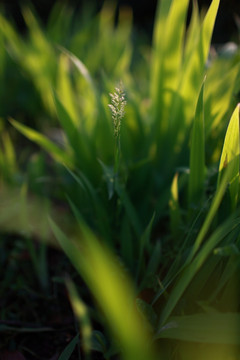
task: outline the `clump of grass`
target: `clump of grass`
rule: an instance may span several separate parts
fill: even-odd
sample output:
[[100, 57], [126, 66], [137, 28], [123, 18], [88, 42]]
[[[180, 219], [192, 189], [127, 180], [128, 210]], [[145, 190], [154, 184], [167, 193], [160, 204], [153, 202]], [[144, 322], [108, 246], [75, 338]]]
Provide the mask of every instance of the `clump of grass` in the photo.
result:
[[[41, 39], [42, 64], [46, 64], [48, 55], [52, 53], [56, 66], [55, 79], [51, 65], [43, 78], [39, 77], [42, 68], [31, 66], [28, 74], [33, 80], [45, 105], [47, 118], [55, 124], [57, 119], [64, 135], [61, 145], [55, 143], [39, 128], [34, 129], [12, 118], [11, 124], [24, 135], [48, 152], [53, 160], [50, 164], [59, 177], [59, 200], [71, 208], [73, 225], [69, 233], [60, 228], [56, 221], [50, 220], [51, 228], [59, 244], [86, 283], [97, 302], [112, 336], [109, 348], [98, 345], [105, 359], [111, 358], [111, 354], [119, 353], [127, 360], [138, 359], [173, 358], [187, 353], [182, 348], [176, 356], [171, 353], [172, 341], [156, 354], [155, 343], [167, 338], [192, 342], [201, 341], [203, 346], [224, 341], [226, 346], [239, 346], [238, 336], [239, 302], [236, 298], [236, 275], [239, 268], [239, 142], [239, 109], [235, 95], [239, 90], [239, 52], [227, 60], [218, 56], [207, 66], [211, 38], [220, 0], [213, 0], [204, 18], [200, 17], [197, 6], [194, 1], [189, 27], [185, 30], [189, 0], [161, 0], [157, 9], [152, 47], [138, 69], [143, 79], [136, 79], [130, 65], [133, 48], [129, 42], [130, 20], [126, 20], [126, 32], [120, 23], [115, 29], [107, 5], [95, 23], [101, 28], [99, 46], [89, 49], [84, 40], [90, 34], [87, 28], [71, 40], [76, 46], [78, 35], [83, 49], [88, 49], [90, 56], [85, 56], [86, 64], [71, 52], [71, 44], [67, 50], [59, 46], [57, 51], [45, 33], [38, 26], [30, 13], [26, 11], [31, 39]], [[20, 39], [8, 22], [4, 18], [1, 32], [11, 49], [13, 58], [26, 71], [26, 64], [32, 64], [34, 43]], [[104, 67], [101, 74], [97, 73], [93, 63], [87, 61], [93, 52]], [[103, 328], [106, 324], [94, 306], [94, 318]], [[110, 95], [111, 104], [108, 96], [120, 74], [123, 80]], [[84, 305], [84, 316], [79, 317], [80, 327], [88, 311]], [[87, 351], [89, 358], [91, 345], [88, 332]], [[70, 285], [70, 297], [77, 295]], [[110, 43], [116, 50], [112, 59]], [[146, 85], [143, 90], [139, 86], [139, 81]], [[78, 343], [74, 337], [71, 348]], [[73, 307], [83, 303], [79, 299]], [[2, 167], [6, 169], [7, 165], [2, 160]], [[128, 95], [126, 107], [125, 88]], [[124, 168], [124, 178], [119, 175]], [[226, 133], [226, 123], [229, 119], [229, 125]], [[45, 84], [48, 91], [43, 93]], [[51, 84], [51, 99], [49, 94]]]

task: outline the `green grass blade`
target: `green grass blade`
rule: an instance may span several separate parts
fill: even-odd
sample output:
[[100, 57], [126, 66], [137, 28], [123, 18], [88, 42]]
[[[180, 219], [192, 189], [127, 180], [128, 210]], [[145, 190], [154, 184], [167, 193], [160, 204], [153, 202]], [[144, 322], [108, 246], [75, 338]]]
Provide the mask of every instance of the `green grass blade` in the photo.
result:
[[220, 0], [212, 0], [212, 2], [206, 15], [204, 19], [201, 31], [201, 35], [200, 39], [201, 39], [200, 43], [201, 47], [201, 51], [199, 54], [204, 65], [206, 61], [209, 51], [209, 47], [210, 47], [213, 30], [215, 24], [216, 16], [218, 11]]
[[75, 348], [79, 341], [79, 334], [77, 334], [70, 342], [66, 347], [59, 357], [58, 360], [66, 360], [70, 359], [73, 352]]
[[170, 225], [171, 233], [175, 239], [178, 235], [181, 222], [181, 215], [178, 195], [178, 173], [176, 173], [173, 179], [171, 187], [169, 204], [170, 220]]
[[239, 335], [240, 331], [240, 313], [205, 313], [201, 314], [197, 314], [186, 316], [171, 317], [168, 323], [158, 332], [157, 338], [165, 338], [204, 343], [227, 344], [231, 344], [240, 345], [240, 339]]
[[102, 310], [113, 333], [117, 338], [122, 349], [123, 357], [126, 360], [138, 359], [142, 360], [154, 358], [149, 346], [149, 341], [148, 336], [140, 321], [140, 319], [133, 305], [134, 297], [134, 292], [130, 282], [122, 271], [117, 261], [107, 248], [103, 247], [97, 240], [91, 231], [82, 222], [81, 227], [81, 236], [74, 242], [66, 236], [54, 222], [50, 220], [51, 227], [55, 236], [62, 248], [85, 281], [93, 294]]
[[227, 167], [229, 163], [234, 163], [231, 165], [232, 171], [230, 178], [230, 182], [229, 189], [231, 198], [232, 208], [233, 211], [236, 208], [239, 196], [239, 168], [240, 164], [239, 157], [240, 151], [239, 114], [240, 104], [238, 104], [233, 113], [228, 126], [225, 138], [222, 152], [219, 166], [218, 187], [220, 183], [223, 171]]
[[106, 165], [104, 162], [99, 159], [98, 160], [102, 168], [104, 176], [105, 181], [106, 181], [108, 192], [108, 199], [110, 200], [112, 197], [114, 193], [114, 168]]
[[39, 93], [46, 108], [53, 116], [54, 112], [54, 106], [53, 99], [51, 95], [52, 91], [52, 85], [54, 81], [55, 77], [55, 73], [57, 61], [54, 50], [45, 33], [41, 28], [38, 21], [29, 8], [23, 8], [23, 16], [27, 26], [28, 27], [29, 41], [27, 44], [26, 52], [22, 53], [20, 59], [21, 65], [24, 69], [31, 77], [31, 78], [34, 83], [36, 88]]
[[170, 295], [168, 302], [165, 307], [162, 313], [160, 321], [160, 327], [164, 324], [172, 312], [181, 297], [193, 278], [216, 246], [232, 231], [240, 224], [240, 219], [235, 215], [234, 217], [230, 217], [223, 225], [219, 226], [215, 232], [214, 232], [201, 249], [198, 254], [189, 265], [185, 265], [176, 284], [173, 289]]
[[[192, 43], [191, 50], [190, 49], [190, 43], [187, 42], [187, 46], [183, 61], [182, 70], [179, 79], [178, 91], [175, 98], [173, 100], [173, 114], [171, 115], [173, 132], [175, 130], [173, 138], [173, 144], [177, 147], [181, 146], [182, 141], [185, 139], [186, 128], [188, 128], [193, 116], [194, 110], [196, 107], [196, 102], [204, 77], [206, 64], [210, 46], [212, 34], [220, 0], [213, 0], [200, 28], [196, 19], [195, 12], [193, 12], [194, 19], [193, 22], [193, 29], [189, 36]], [[182, 121], [179, 117], [184, 113], [184, 118]]]
[[188, 197], [189, 207], [190, 209], [192, 204], [196, 205], [200, 203], [201, 204], [203, 200], [204, 189], [205, 169], [205, 151], [204, 128], [204, 121], [203, 100], [204, 84], [203, 84], [200, 92], [198, 101], [196, 109], [195, 118], [193, 124], [193, 128], [191, 137], [190, 154], [190, 173], [189, 178]]
[[162, 255], [162, 246], [160, 241], [157, 241], [154, 245], [152, 250], [148, 264], [143, 278], [141, 281], [140, 285], [140, 289], [144, 289], [144, 287], [148, 287], [149, 283], [149, 279], [152, 279], [153, 275], [154, 277], [159, 267], [163, 253]]
[[126, 214], [121, 221], [120, 243], [121, 257], [125, 265], [134, 273], [136, 272], [136, 262], [135, 264], [136, 259], [135, 250], [136, 252], [135, 245], [135, 237], [133, 233], [131, 225], [128, 218], [127, 214]]
[[[229, 111], [232, 107], [232, 100], [234, 96], [236, 85], [238, 81], [238, 75], [240, 70], [238, 64], [233, 67], [230, 67], [231, 64], [227, 63], [228, 66], [225, 67], [220, 60], [218, 62], [216, 59], [216, 62], [212, 64], [208, 72], [205, 89], [205, 115], [206, 133], [206, 137], [211, 138], [211, 136], [217, 129], [217, 134], [221, 128], [222, 129], [225, 124], [224, 118]], [[219, 76], [222, 72], [224, 76]], [[213, 142], [215, 142], [215, 138], [213, 138]]]
[[13, 182], [15, 175], [16, 174], [18, 170], [16, 154], [14, 146], [8, 133], [9, 132], [3, 132], [1, 136], [2, 137], [1, 141], [2, 145], [2, 148], [0, 152], [0, 157], [1, 177], [8, 183], [9, 183]]
[[[169, 11], [171, 5], [173, 1], [174, 0], [165, 0], [158, 2], [158, 3], [155, 22], [154, 26], [153, 39], [153, 46], [154, 48], [159, 50], [160, 52], [160, 47], [162, 35], [163, 34], [166, 27], [166, 21]], [[157, 59], [153, 60], [156, 61]]]
[[15, 56], [19, 59], [22, 57], [22, 51], [23, 53], [26, 49], [25, 45], [21, 38], [17, 32], [11, 24], [11, 23], [0, 14], [0, 29], [4, 37], [8, 39], [7, 40], [10, 45], [14, 55]]
[[69, 63], [69, 59], [66, 54], [62, 53], [64, 54], [60, 54], [59, 65], [57, 80], [58, 81], [57, 88], [57, 93], [58, 93], [63, 105], [69, 114], [69, 117], [71, 121], [77, 128], [78, 124], [78, 118], [76, 104], [74, 100], [75, 100], [75, 93], [70, 79]]
[[[155, 25], [154, 50], [151, 71], [151, 88], [150, 90], [152, 102], [153, 120], [158, 124], [157, 128], [159, 127], [159, 123], [161, 119], [161, 127], [163, 132], [167, 125], [166, 121], [163, 121], [164, 113], [167, 109], [169, 105], [171, 97], [171, 91], [175, 90], [178, 82], [178, 73], [180, 69], [182, 58], [183, 38], [185, 27], [185, 22], [189, 0], [177, 1], [179, 0], [173, 0], [172, 2], [163, 0], [160, 5], [158, 11]], [[164, 32], [164, 38], [162, 35]]]
[[[235, 244], [230, 244], [234, 246], [233, 249], [237, 252], [229, 257], [228, 261], [219, 281], [211, 296], [210, 301], [211, 301], [217, 298], [217, 297], [224, 288], [226, 288], [227, 283], [233, 278], [235, 272], [237, 272], [239, 267], [239, 251]], [[217, 251], [221, 250], [221, 248], [219, 249], [214, 249], [214, 255], [216, 250]]]
[[94, 187], [93, 186], [86, 176], [85, 177], [83, 173], [76, 174], [69, 169], [68, 170], [71, 175], [80, 186], [85, 190], [88, 195], [93, 207], [95, 214], [96, 219], [96, 223], [105, 241], [110, 245], [111, 245], [110, 233], [109, 222], [109, 218], [104, 206]]
[[67, 154], [67, 152], [61, 149], [52, 142], [50, 140], [40, 133], [12, 119], [10, 119], [11, 124], [20, 132], [30, 140], [34, 142], [40, 146], [50, 154], [56, 161], [68, 166], [71, 167], [73, 166], [73, 160], [71, 156]]
[[120, 183], [119, 185], [119, 181], [116, 181], [115, 184], [115, 189], [125, 209], [130, 221], [133, 228], [137, 236], [140, 237], [142, 233], [142, 227], [137, 213], [124, 187]]
[[64, 131], [67, 136], [68, 141], [72, 148], [75, 154], [77, 159], [79, 159], [83, 156], [80, 150], [81, 144], [81, 140], [79, 134], [79, 129], [76, 124], [74, 119], [72, 117], [68, 112], [63, 103], [59, 98], [55, 92], [54, 95], [54, 100], [56, 108], [59, 121]]
[[150, 243], [150, 238], [153, 224], [155, 217], [155, 212], [149, 222], [149, 223], [140, 239], [140, 245], [138, 263], [138, 268], [136, 273], [137, 279], [138, 279], [142, 265], [143, 260], [144, 250], [147, 249]]
[[60, 46], [59, 48], [72, 62], [76, 67], [80, 73], [82, 75], [93, 90], [95, 89], [94, 83], [92, 78], [87, 68], [80, 59], [79, 60], [76, 56], [66, 49]]
[[67, 135], [69, 140], [72, 145], [75, 145], [75, 141], [74, 143], [73, 139], [76, 138], [76, 133], [78, 132], [78, 128], [73, 118], [64, 105], [64, 103], [60, 100], [59, 96], [55, 93], [53, 94], [56, 108], [59, 119], [60, 122], [63, 128]]
[[190, 253], [188, 258], [188, 262], [190, 262], [199, 249], [207, 233], [220, 205], [224, 195], [229, 182], [231, 179], [232, 169], [234, 165], [234, 163], [230, 163], [228, 168], [222, 179], [220, 184], [213, 199], [212, 203], [203, 225], [197, 237], [191, 252]]
[[86, 306], [80, 297], [74, 284], [70, 279], [67, 279], [66, 282], [67, 287], [71, 304], [74, 313], [78, 321], [80, 327], [81, 335], [81, 340], [82, 344], [85, 354], [86, 358], [90, 359], [89, 353], [91, 348], [91, 344], [92, 330], [91, 323], [89, 317], [88, 311]]
[[191, 18], [190, 23], [187, 30], [186, 39], [186, 44], [184, 50], [184, 59], [186, 62], [186, 59], [190, 59], [193, 49], [195, 49], [196, 43], [198, 41], [200, 28], [200, 22], [198, 5], [199, 4], [195, 1], [192, 2], [193, 5]]
[[[203, 247], [200, 252], [199, 256], [204, 258], [197, 258], [193, 259], [203, 242], [204, 238], [205, 238], [216, 213], [222, 200], [229, 182], [229, 178], [232, 172], [232, 164], [230, 164], [226, 171], [222, 179], [220, 186], [213, 199], [211, 206], [204, 222], [187, 259], [183, 267], [183, 271], [172, 292], [170, 298], [163, 311], [160, 322], [162, 324], [166, 321], [169, 316], [182, 295], [192, 279], [194, 275], [198, 270], [206, 258], [209, 254], [210, 249]], [[215, 233], [211, 236], [214, 236], [214, 241], [212, 242], [218, 241], [223, 238], [223, 234], [227, 235], [232, 229], [232, 218], [224, 223], [224, 228], [220, 232], [216, 241], [215, 237]], [[206, 247], [209, 243], [211, 247], [212, 243], [209, 239], [205, 245]]]

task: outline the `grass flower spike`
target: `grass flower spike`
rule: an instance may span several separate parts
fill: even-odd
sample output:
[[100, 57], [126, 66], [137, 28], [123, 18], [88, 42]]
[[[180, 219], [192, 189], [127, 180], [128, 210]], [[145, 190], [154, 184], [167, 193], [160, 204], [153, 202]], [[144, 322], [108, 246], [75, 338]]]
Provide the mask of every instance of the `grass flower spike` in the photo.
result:
[[119, 86], [115, 88], [115, 93], [113, 94], [110, 93], [111, 99], [111, 104], [108, 105], [111, 110], [112, 114], [112, 118], [114, 127], [114, 134], [115, 138], [119, 138], [120, 135], [121, 121], [124, 116], [125, 112], [124, 110], [126, 103], [125, 98], [125, 94], [123, 90], [123, 86], [121, 82], [120, 82]]

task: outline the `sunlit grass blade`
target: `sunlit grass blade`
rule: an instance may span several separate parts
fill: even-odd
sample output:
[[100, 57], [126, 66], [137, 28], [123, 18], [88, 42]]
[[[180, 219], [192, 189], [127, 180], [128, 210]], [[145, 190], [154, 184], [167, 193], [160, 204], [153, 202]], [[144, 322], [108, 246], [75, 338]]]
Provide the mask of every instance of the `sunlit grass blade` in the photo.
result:
[[[212, 249], [212, 243], [216, 244], [233, 229], [234, 220], [230, 218], [220, 227], [213, 234], [210, 239], [207, 240], [204, 246], [199, 250], [209, 230], [211, 224], [222, 200], [226, 190], [232, 170], [230, 164], [228, 168], [222, 179], [221, 183], [214, 197], [210, 208], [205, 220], [188, 256], [185, 263], [182, 268], [180, 272], [180, 276], [162, 313], [160, 321], [160, 324], [163, 324], [171, 314], [177, 303], [189, 284], [200, 267], [206, 259]], [[200, 251], [197, 258], [193, 259], [198, 250]]]
[[158, 334], [158, 338], [169, 338], [187, 341], [206, 343], [225, 344], [231, 344], [240, 345], [240, 340], [239, 336], [240, 328], [240, 313], [216, 313], [205, 313], [186, 316], [171, 317], [168, 322]]
[[190, 151], [190, 170], [189, 179], [188, 194], [189, 210], [191, 213], [191, 206], [199, 204], [201, 205], [203, 201], [204, 190], [205, 168], [205, 147], [204, 124], [204, 115], [203, 102], [204, 84], [203, 84], [200, 92], [198, 101], [196, 109], [195, 118], [193, 122], [193, 126], [191, 138]]
[[134, 306], [134, 291], [129, 281], [118, 265], [117, 259], [110, 253], [108, 249], [101, 245], [90, 230], [82, 223], [78, 239], [73, 240], [68, 238], [52, 220], [50, 220], [51, 227], [59, 243], [64, 251], [70, 259], [76, 269], [86, 282], [102, 310], [113, 333], [117, 338], [122, 350], [123, 358], [127, 360], [138, 359], [142, 360], [149, 359], [154, 359], [149, 344], [148, 336], [140, 321], [139, 317]]
[[225, 174], [224, 175], [213, 199], [205, 220], [197, 237], [191, 251], [189, 255], [188, 260], [190, 262], [199, 249], [206, 235], [215, 216], [216, 215], [222, 200], [227, 188], [229, 181], [231, 180], [232, 170], [234, 166], [234, 162], [231, 162]]
[[[199, 92], [205, 75], [207, 58], [209, 51], [211, 40], [213, 30], [220, 0], [213, 0], [203, 21], [200, 27], [196, 24], [199, 23], [195, 20], [196, 25], [193, 24], [193, 30], [195, 37], [191, 36], [192, 45], [190, 52], [188, 43], [187, 51], [184, 57], [181, 72], [179, 79], [178, 91], [173, 99], [172, 112], [170, 117], [171, 121], [171, 132], [173, 140], [173, 145], [176, 149], [180, 149], [182, 144], [185, 139], [186, 129], [190, 125], [196, 105]], [[193, 16], [195, 16], [195, 12], [193, 12]], [[184, 118], [182, 115], [184, 112]]]
[[231, 166], [232, 172], [229, 180], [230, 181], [229, 188], [231, 199], [232, 211], [236, 208], [239, 196], [239, 170], [240, 162], [239, 158], [240, 150], [240, 144], [239, 113], [240, 105], [238, 104], [233, 113], [228, 126], [225, 138], [222, 152], [219, 167], [218, 184], [218, 188], [220, 183], [223, 171], [227, 167], [230, 162]]
[[76, 86], [81, 93], [85, 95], [81, 99], [81, 103], [79, 107], [79, 111], [81, 111], [81, 121], [79, 122], [79, 126], [81, 130], [85, 137], [91, 135], [95, 134], [95, 132], [98, 116], [98, 112], [100, 108], [100, 101], [96, 86], [94, 81], [88, 69], [84, 63], [72, 53], [64, 48], [60, 47], [60, 49], [62, 52], [78, 71], [77, 72], [82, 76], [75, 76]]
[[[163, 0], [158, 9], [155, 25], [154, 48], [151, 70], [151, 87], [150, 91], [152, 103], [153, 118], [157, 125], [156, 129], [161, 129], [164, 134], [167, 125], [166, 112], [168, 108], [172, 94], [170, 93], [176, 89], [178, 78], [178, 73], [180, 69], [182, 58], [183, 38], [185, 27], [185, 21], [189, 0], [179, 1], [174, 0], [171, 2]], [[162, 35], [164, 32], [164, 38]]]
[[26, 49], [25, 45], [21, 38], [15, 30], [11, 23], [1, 14], [0, 15], [0, 29], [4, 37], [7, 38], [11, 46], [11, 48], [14, 54], [17, 58], [20, 58], [21, 56], [22, 51], [25, 51]]
[[[194, 20], [196, 19], [195, 10], [193, 13], [193, 28], [192, 32], [196, 35], [194, 36], [190, 36], [189, 41], [183, 63], [183, 69], [181, 83], [181, 89], [180, 91], [186, 100], [186, 105], [194, 107], [196, 106], [195, 101], [197, 93], [199, 92], [204, 75], [207, 58], [209, 51], [212, 35], [213, 30], [218, 9], [220, 0], [213, 0], [203, 21], [199, 28], [198, 24], [197, 26], [198, 21]], [[190, 38], [192, 43], [190, 48]], [[197, 24], [194, 26], [195, 22]]]
[[212, 0], [211, 4], [205, 17], [202, 26], [200, 40], [201, 38], [200, 47], [201, 45], [202, 54], [200, 52], [199, 55], [203, 55], [201, 57], [201, 60], [205, 65], [209, 51], [209, 49], [211, 42], [212, 35], [218, 10], [219, 6], [220, 0]]
[[3, 133], [2, 134], [2, 146], [3, 146], [0, 152], [0, 160], [1, 176], [3, 180], [9, 182], [7, 183], [11, 183], [14, 182], [14, 178], [18, 170], [17, 159], [15, 149], [11, 139], [8, 133], [9, 132], [5, 132]]
[[25, 125], [21, 124], [15, 120], [14, 119], [10, 119], [11, 124], [20, 132], [24, 135], [30, 140], [34, 142], [40, 146], [45, 150], [51, 154], [51, 155], [56, 161], [66, 165], [70, 167], [72, 167], [74, 162], [72, 156], [62, 149], [60, 148], [51, 141], [45, 136], [43, 135], [39, 132], [30, 128]]
[[67, 55], [63, 53], [61, 54], [60, 55], [59, 62], [59, 66], [57, 80], [57, 92], [60, 98], [63, 105], [68, 113], [72, 123], [74, 124], [76, 128], [79, 127], [78, 120], [77, 109], [75, 101], [75, 92], [73, 88], [70, 76], [70, 61]]
[[82, 140], [80, 137], [79, 127], [77, 126], [76, 122], [68, 112], [64, 105], [55, 92], [54, 95], [54, 99], [58, 117], [60, 123], [67, 137], [69, 143], [71, 147], [74, 152], [76, 159], [78, 159], [79, 164], [81, 163], [80, 159], [85, 155], [86, 157], [86, 153], [87, 152], [82, 149]]
[[51, 114], [54, 114], [54, 106], [53, 99], [51, 95], [52, 89], [52, 85], [54, 81], [56, 68], [57, 63], [53, 48], [48, 39], [45, 33], [41, 28], [39, 23], [29, 8], [25, 7], [23, 10], [24, 19], [28, 27], [29, 33], [29, 39], [30, 41], [24, 54], [21, 54], [21, 64], [30, 75], [32, 78], [36, 87], [40, 94], [42, 99], [45, 106]]
[[29, 32], [29, 41], [23, 39], [16, 29], [4, 17], [0, 15], [0, 29], [7, 43], [7, 50], [11, 56], [31, 78], [37, 90], [38, 91], [47, 110], [52, 114], [54, 113], [54, 103], [51, 95], [53, 82], [54, 80], [56, 65], [56, 58], [53, 49], [38, 24], [30, 9], [24, 9], [24, 16]]
[[87, 308], [83, 301], [80, 297], [74, 284], [70, 279], [66, 279], [66, 283], [69, 294], [70, 300], [73, 310], [74, 313], [78, 321], [80, 329], [81, 335], [81, 341], [85, 354], [86, 358], [90, 359], [91, 340], [92, 334], [92, 330], [91, 323], [88, 312]]
[[197, 1], [192, 1], [192, 12], [189, 26], [188, 26], [186, 34], [186, 41], [184, 49], [184, 62], [188, 59], [190, 59], [193, 49], [195, 49], [196, 43], [198, 41], [200, 28], [201, 26], [200, 21], [199, 10]]
[[173, 235], [175, 239], [179, 233], [179, 230], [181, 222], [181, 214], [179, 202], [178, 185], [178, 173], [176, 173], [173, 179], [171, 187], [169, 204], [170, 220], [170, 227], [172, 235]]
[[94, 82], [87, 68], [82, 61], [78, 58], [72, 53], [68, 50], [60, 46], [59, 47], [59, 48], [72, 62], [76, 67], [80, 73], [85, 79], [92, 89], [95, 89]]
[[54, 93], [54, 99], [58, 116], [63, 129], [65, 131], [69, 141], [72, 145], [74, 150], [76, 149], [76, 145], [78, 137], [78, 132], [79, 130], [75, 120], [74, 119], [68, 111], [64, 104], [56, 93]]
[[159, 329], [163, 326], [169, 317], [186, 289], [194, 277], [213, 250], [227, 235], [237, 227], [239, 227], [240, 221], [239, 217], [235, 216], [230, 217], [223, 225], [219, 226], [206, 242], [191, 263], [187, 263], [183, 268], [175, 285], [171, 293], [167, 303], [165, 307], [162, 312], [159, 324]]
[[[234, 66], [228, 62], [226, 67], [220, 59], [216, 59], [209, 68], [206, 82], [205, 91], [205, 104], [204, 102], [205, 114], [206, 136], [211, 139], [214, 144], [216, 140], [216, 134], [214, 133], [219, 134], [222, 128], [225, 132], [225, 123], [224, 119], [231, 109], [232, 99], [234, 98], [234, 94], [236, 90], [236, 84], [238, 81], [238, 75], [240, 70], [238, 64]], [[214, 161], [217, 155], [220, 156], [218, 153], [220, 147], [217, 147], [215, 157], [213, 160]], [[218, 76], [219, 72], [223, 72], [223, 76]]]

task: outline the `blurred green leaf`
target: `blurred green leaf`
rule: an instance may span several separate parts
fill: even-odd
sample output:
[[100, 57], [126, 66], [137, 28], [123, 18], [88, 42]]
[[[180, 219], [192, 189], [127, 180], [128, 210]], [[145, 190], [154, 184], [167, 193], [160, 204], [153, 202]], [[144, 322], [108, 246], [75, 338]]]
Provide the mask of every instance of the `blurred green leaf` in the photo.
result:
[[204, 84], [203, 84], [200, 92], [196, 109], [195, 118], [193, 124], [191, 139], [190, 152], [190, 170], [188, 192], [188, 196], [189, 206], [191, 207], [192, 204], [202, 204], [203, 200], [204, 190], [205, 168], [205, 150], [204, 127], [204, 112], [203, 105], [204, 101], [203, 98], [204, 88]]
[[230, 164], [232, 170], [229, 181], [230, 182], [229, 189], [231, 198], [232, 208], [233, 211], [236, 208], [238, 200], [239, 194], [239, 169], [240, 163], [239, 159], [240, 145], [240, 141], [239, 118], [239, 111], [240, 105], [238, 104], [233, 113], [228, 126], [225, 138], [222, 152], [219, 167], [218, 183], [218, 187], [221, 180], [222, 174], [224, 169]]
[[68, 154], [68, 153], [57, 146], [46, 137], [39, 132], [32, 129], [12, 119], [10, 119], [11, 124], [20, 132], [24, 135], [30, 140], [41, 146], [44, 150], [48, 151], [55, 160], [70, 167], [73, 166], [73, 161], [72, 156]]
[[59, 360], [66, 360], [70, 359], [73, 352], [75, 348], [79, 341], [79, 334], [77, 334], [70, 342], [66, 347], [64, 350], [61, 354], [59, 358]]
[[240, 331], [240, 313], [205, 313], [201, 314], [197, 314], [186, 316], [171, 317], [164, 327], [160, 329], [155, 338], [171, 338], [180, 340], [207, 343], [230, 344], [236, 344], [240, 345], [239, 331]]
[[123, 274], [116, 260], [107, 248], [106, 248], [99, 243], [92, 232], [86, 226], [82, 221], [81, 228], [82, 235], [78, 235], [79, 239], [74, 241], [69, 239], [51, 219], [50, 221], [51, 227], [59, 243], [79, 273], [85, 280], [101, 308], [108, 322], [109, 326], [120, 342], [124, 357], [124, 359], [131, 360], [134, 358], [141, 359], [154, 359], [153, 355], [147, 345], [149, 340], [144, 328], [142, 327], [138, 316], [133, 307], [134, 294], [133, 289], [127, 277]]

